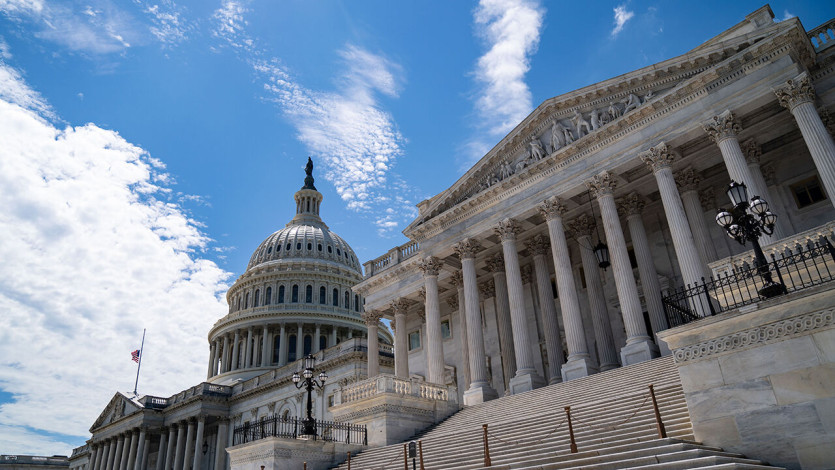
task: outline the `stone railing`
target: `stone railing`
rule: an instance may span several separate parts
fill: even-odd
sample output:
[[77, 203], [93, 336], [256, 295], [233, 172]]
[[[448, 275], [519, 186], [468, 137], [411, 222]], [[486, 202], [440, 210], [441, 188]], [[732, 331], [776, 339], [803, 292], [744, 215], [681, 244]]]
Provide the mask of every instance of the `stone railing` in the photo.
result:
[[[820, 226], [796, 234], [777, 241], [769, 245], [763, 246], [762, 248], [767, 260], [770, 261], [772, 253], [776, 259], [781, 259], [786, 252], [795, 251], [797, 246], [806, 247], [811, 243], [818, 242], [821, 237], [827, 237], [831, 242], [835, 242], [835, 220]], [[753, 249], [745, 252], [727, 257], [713, 262], [708, 265], [712, 275], [715, 279], [718, 275], [727, 276], [737, 269], [742, 269], [753, 266], [755, 257]]]
[[807, 33], [816, 51], [819, 52], [835, 44], [835, 18], [834, 18], [811, 30]]
[[187, 400], [192, 397], [202, 395], [221, 396], [225, 396], [227, 397], [232, 395], [232, 387], [230, 386], [209, 383], [204, 382], [183, 391], [167, 399], [167, 407]]
[[409, 241], [407, 243], [391, 249], [386, 254], [375, 259], [364, 263], [365, 278], [368, 278], [393, 266], [415, 255], [420, 249], [418, 241]]
[[336, 403], [341, 404], [349, 403], [384, 394], [391, 394], [416, 397], [441, 401], [455, 401], [458, 394], [446, 386], [424, 382], [413, 379], [405, 379], [386, 374], [382, 374], [347, 386], [337, 392]]
[[73, 449], [70, 459], [73, 459], [89, 452], [89, 444], [85, 444], [81, 446]]

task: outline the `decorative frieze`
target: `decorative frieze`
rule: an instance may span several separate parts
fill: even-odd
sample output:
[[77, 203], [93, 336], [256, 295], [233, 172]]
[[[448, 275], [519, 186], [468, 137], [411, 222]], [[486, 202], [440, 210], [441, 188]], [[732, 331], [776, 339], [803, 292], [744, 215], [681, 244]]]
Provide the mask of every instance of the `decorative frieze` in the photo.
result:
[[418, 268], [423, 272], [424, 276], [437, 276], [442, 268], [444, 263], [436, 257], [430, 256], [419, 261]]
[[815, 91], [808, 74], [804, 72], [793, 79], [788, 80], [785, 85], [774, 90], [780, 105], [787, 108], [791, 111], [799, 104], [810, 102], [814, 103], [816, 95]]
[[457, 253], [460, 259], [475, 258], [476, 255], [482, 248], [481, 244], [476, 240], [471, 238], [466, 238], [458, 243], [453, 247], [455, 252]]
[[694, 168], [690, 167], [678, 172], [674, 176], [677, 185], [682, 193], [689, 191], [697, 191], [701, 181], [701, 177], [697, 171]]
[[521, 227], [517, 220], [510, 218], [505, 218], [498, 223], [498, 226], [494, 228], [494, 232], [502, 241], [515, 240], [517, 234], [521, 232]]
[[539, 209], [539, 211], [546, 220], [550, 220], [558, 217], [562, 218], [567, 211], [567, 207], [562, 199], [556, 196], [553, 196], [543, 201], [543, 202]]
[[496, 253], [495, 255], [491, 256], [486, 259], [486, 264], [487, 268], [491, 273], [504, 272], [505, 270], [504, 260], [501, 253]]
[[654, 173], [666, 168], [670, 168], [675, 157], [674, 153], [668, 149], [666, 143], [662, 141], [646, 151], [639, 153], [638, 156]]
[[643, 198], [637, 193], [633, 192], [617, 201], [617, 208], [620, 215], [628, 217], [632, 215], [641, 214], [646, 204]]
[[547, 254], [549, 250], [550, 243], [547, 237], [543, 236], [542, 234], [538, 234], [525, 243], [526, 247], [531, 254], [535, 256]]
[[744, 155], [745, 153], [746, 161], [750, 164], [759, 164], [761, 160], [762, 154], [761, 146], [753, 139], [748, 139], [741, 144]]
[[596, 175], [592, 176], [589, 180], [585, 181], [585, 184], [595, 197], [599, 197], [605, 195], [612, 195], [617, 186], [617, 182], [613, 174], [608, 171], [604, 171]]
[[734, 113], [727, 109], [726, 111], [717, 116], [715, 116], [703, 125], [705, 131], [713, 141], [717, 143], [729, 137], [735, 137], [740, 133], [742, 129]]

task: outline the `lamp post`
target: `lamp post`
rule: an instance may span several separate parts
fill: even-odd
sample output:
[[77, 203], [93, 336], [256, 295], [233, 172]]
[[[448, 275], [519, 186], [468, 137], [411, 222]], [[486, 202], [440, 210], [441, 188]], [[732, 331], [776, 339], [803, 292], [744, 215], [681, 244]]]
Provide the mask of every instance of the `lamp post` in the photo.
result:
[[755, 254], [755, 264], [764, 284], [758, 292], [764, 299], [787, 293], [784, 284], [773, 282], [767, 261], [759, 243], [759, 239], [762, 234], [772, 235], [777, 216], [769, 210], [768, 203], [757, 195], [748, 200], [747, 188], [744, 183], [738, 183], [732, 180], [726, 191], [733, 205], [730, 211], [719, 208], [715, 220], [726, 232], [733, 239], [742, 245], [750, 240]]
[[312, 392], [315, 387], [323, 389], [328, 376], [324, 371], [319, 373], [318, 377], [318, 381], [313, 378], [315, 361], [315, 358], [309, 354], [303, 358], [303, 365], [304, 369], [301, 373], [295, 372], [291, 378], [298, 390], [305, 386], [307, 393], [307, 415], [303, 422], [302, 435], [316, 436], [316, 429], [315, 420], [312, 415]]

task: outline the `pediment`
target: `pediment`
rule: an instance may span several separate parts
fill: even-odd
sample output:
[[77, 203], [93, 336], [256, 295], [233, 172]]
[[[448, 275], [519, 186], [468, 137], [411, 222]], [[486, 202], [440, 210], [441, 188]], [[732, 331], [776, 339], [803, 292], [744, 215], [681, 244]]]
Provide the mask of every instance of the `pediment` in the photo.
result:
[[129, 398], [121, 392], [117, 392], [105, 408], [91, 427], [89, 432], [93, 433], [95, 430], [108, 425], [121, 419], [141, 409], [141, 405]]
[[[432, 198], [419, 204], [419, 215], [403, 232], [408, 238], [421, 241], [429, 227], [439, 224], [438, 215], [461, 211], [474, 204], [473, 199], [487, 193], [506, 191], [508, 182], [518, 175], [542, 170], [543, 161], [558, 162], [603, 139], [611, 140], [614, 135], [665, 105], [665, 99], [670, 99], [686, 85], [712, 80], [718, 67], [729, 66], [730, 58], [750, 55], [748, 50], [757, 43], [768, 44], [763, 38], [775, 38], [788, 32], [793, 41], [809, 42], [799, 22], [785, 22], [759, 25], [755, 28], [744, 26], [754, 20], [747, 20], [684, 55], [656, 64], [546, 100], [449, 188]], [[748, 16], [762, 21], [761, 15], [755, 12]]]

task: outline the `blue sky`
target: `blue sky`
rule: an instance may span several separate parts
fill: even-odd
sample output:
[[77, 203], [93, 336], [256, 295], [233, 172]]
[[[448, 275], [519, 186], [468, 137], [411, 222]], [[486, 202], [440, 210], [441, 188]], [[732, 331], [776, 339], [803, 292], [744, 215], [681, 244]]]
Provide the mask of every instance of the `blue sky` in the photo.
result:
[[[739, 22], [763, 3], [706, 1], [693, 3], [653, 1], [540, 2], [521, 0], [391, 2], [96, 0], [86, 1], [0, 0], [0, 207], [0, 433], [0, 453], [65, 453], [85, 440], [89, 426], [116, 390], [131, 391], [135, 371], [128, 352], [138, 347], [142, 328], [149, 328], [140, 392], [166, 396], [202, 380], [208, 356], [205, 332], [225, 311], [224, 291], [244, 269], [253, 248], [292, 217], [292, 194], [301, 187], [306, 156], [314, 156], [317, 188], [324, 194], [323, 219], [367, 261], [406, 241], [400, 231], [416, 214], [414, 204], [445, 189], [543, 100], [683, 53]], [[771, 4], [778, 21], [797, 15], [808, 30], [835, 15], [835, 8], [822, 1], [783, 1]]]

